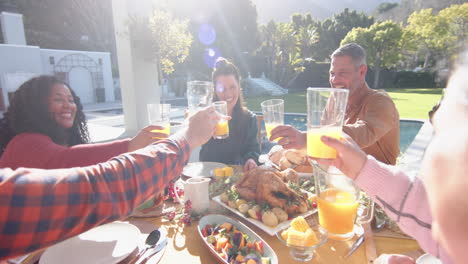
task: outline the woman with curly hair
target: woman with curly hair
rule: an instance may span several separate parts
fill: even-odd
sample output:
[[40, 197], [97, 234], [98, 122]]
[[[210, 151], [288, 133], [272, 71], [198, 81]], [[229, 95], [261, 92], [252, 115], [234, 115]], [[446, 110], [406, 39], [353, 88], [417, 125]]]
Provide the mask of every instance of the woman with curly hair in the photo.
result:
[[82, 104], [72, 89], [65, 83], [52, 76], [43, 75], [29, 80], [22, 84], [12, 97], [11, 103], [0, 122], [0, 167], [8, 167], [14, 169], [22, 167], [50, 169], [92, 165], [105, 161], [114, 156], [141, 148], [154, 141], [153, 137], [159, 136], [150, 132], [156, 126], [149, 126], [143, 129], [135, 138], [115, 141], [107, 143], [89, 144], [89, 136]]
[[240, 87], [240, 76], [239, 71], [233, 63], [223, 58], [219, 58], [216, 63], [212, 76], [213, 85], [215, 90], [214, 95], [214, 101], [227, 101], [228, 115], [232, 117], [229, 123], [229, 137], [225, 139], [212, 139], [202, 146], [200, 153], [200, 161], [210, 161], [219, 162], [227, 164], [237, 164], [242, 165], [245, 171], [255, 168], [260, 154], [260, 146], [257, 140], [257, 135], [258, 129], [255, 114], [251, 112], [243, 106], [242, 94]]

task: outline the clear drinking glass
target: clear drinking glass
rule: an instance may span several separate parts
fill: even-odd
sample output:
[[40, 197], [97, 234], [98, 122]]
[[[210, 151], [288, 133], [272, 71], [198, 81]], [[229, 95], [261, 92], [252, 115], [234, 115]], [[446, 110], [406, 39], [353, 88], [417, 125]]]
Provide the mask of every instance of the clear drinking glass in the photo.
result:
[[[271, 134], [271, 132], [276, 126], [285, 124], [284, 123], [284, 100], [280, 99], [274, 99], [270, 100], [262, 101], [261, 105], [264, 118], [265, 126], [265, 127], [267, 134], [268, 139], [270, 138]], [[278, 138], [273, 141], [278, 141], [282, 138]]]
[[[151, 130], [151, 132], [163, 133], [169, 135], [170, 135], [170, 115], [171, 105], [169, 104], [148, 104], [147, 107], [149, 122], [151, 124], [160, 126], [165, 128], [162, 130]], [[161, 137], [152, 137], [158, 139]]]
[[187, 83], [187, 96], [189, 112], [192, 113], [204, 107], [211, 105], [214, 91], [212, 82], [204, 81], [191, 81]]
[[332, 159], [336, 158], [336, 150], [324, 144], [321, 140], [321, 136], [327, 136], [335, 138], [341, 138], [342, 129], [349, 91], [345, 89], [331, 88], [308, 88], [307, 91], [307, 153], [310, 157], [325, 159]]
[[[228, 137], [229, 137], [229, 127], [228, 120], [223, 118], [218, 121], [218, 123], [216, 127], [215, 136], [216, 139], [224, 139]], [[225, 116], [227, 116], [227, 102], [225, 101], [218, 101], [213, 103], [214, 109], [219, 113]]]
[[315, 183], [316, 187], [318, 214], [320, 227], [321, 226], [328, 230], [328, 238], [336, 240], [347, 240], [352, 238], [355, 233], [355, 226], [367, 223], [372, 220], [374, 211], [374, 204], [372, 200], [362, 199], [362, 191], [356, 186], [354, 182], [335, 167], [324, 168], [316, 166], [314, 170]]
[[316, 221], [312, 221], [310, 218], [306, 220], [310, 227], [314, 232], [317, 239], [317, 244], [310, 246], [299, 246], [290, 244], [289, 242], [282, 237], [281, 233], [289, 228], [283, 229], [276, 233], [277, 238], [284, 244], [288, 247], [291, 257], [295, 260], [304, 262], [308, 262], [313, 259], [314, 255], [316, 249], [326, 243], [328, 238], [328, 231], [316, 223]]

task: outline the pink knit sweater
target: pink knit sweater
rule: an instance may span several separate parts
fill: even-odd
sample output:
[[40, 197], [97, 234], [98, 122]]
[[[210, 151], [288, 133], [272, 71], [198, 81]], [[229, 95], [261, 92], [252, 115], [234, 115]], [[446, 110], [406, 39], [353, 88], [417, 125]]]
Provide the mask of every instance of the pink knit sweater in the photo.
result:
[[416, 177], [411, 178], [396, 167], [387, 165], [376, 161], [372, 156], [368, 156], [367, 162], [356, 179], [356, 184], [366, 192], [377, 203], [386, 211], [387, 215], [397, 222], [400, 228], [406, 233], [416, 239], [419, 243], [423, 250], [441, 259], [444, 264], [452, 263], [449, 257], [446, 253], [431, 236], [431, 227], [432, 219], [425, 187], [420, 179]]

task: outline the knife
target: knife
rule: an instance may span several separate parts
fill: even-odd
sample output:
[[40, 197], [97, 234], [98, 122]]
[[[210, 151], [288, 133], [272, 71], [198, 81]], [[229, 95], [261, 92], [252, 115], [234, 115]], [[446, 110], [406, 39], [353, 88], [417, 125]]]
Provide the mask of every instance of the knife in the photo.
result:
[[364, 241], [365, 240], [364, 235], [365, 234], [363, 234], [358, 237], [358, 238], [350, 248], [348, 252], [345, 256], [345, 258], [347, 258], [351, 256], [359, 247]]
[[139, 264], [144, 263], [158, 253], [163, 250], [166, 246], [168, 241], [167, 238], [164, 238], [156, 247], [151, 250], [148, 251], [135, 261], [135, 264]]

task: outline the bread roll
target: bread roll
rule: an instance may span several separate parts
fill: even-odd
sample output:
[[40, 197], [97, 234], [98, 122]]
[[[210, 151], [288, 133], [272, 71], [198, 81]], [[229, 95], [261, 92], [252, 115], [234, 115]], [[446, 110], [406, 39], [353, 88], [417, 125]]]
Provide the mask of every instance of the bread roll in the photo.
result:
[[283, 151], [284, 153], [285, 149], [283, 149], [281, 145], [276, 145], [272, 147], [272, 148], [268, 154], [269, 160], [278, 165], [279, 165], [280, 161], [280, 160], [283, 156]]
[[292, 167], [292, 165], [286, 157], [282, 157], [279, 162], [279, 166], [281, 170], [285, 170], [291, 167]]
[[306, 156], [302, 153], [299, 151], [292, 149], [284, 151], [284, 155], [292, 164], [299, 165], [303, 164], [306, 160]]
[[297, 171], [295, 172], [306, 173], [312, 173], [313, 171], [313, 169], [311, 165], [307, 165], [303, 164], [304, 165], [299, 165], [293, 169]]

